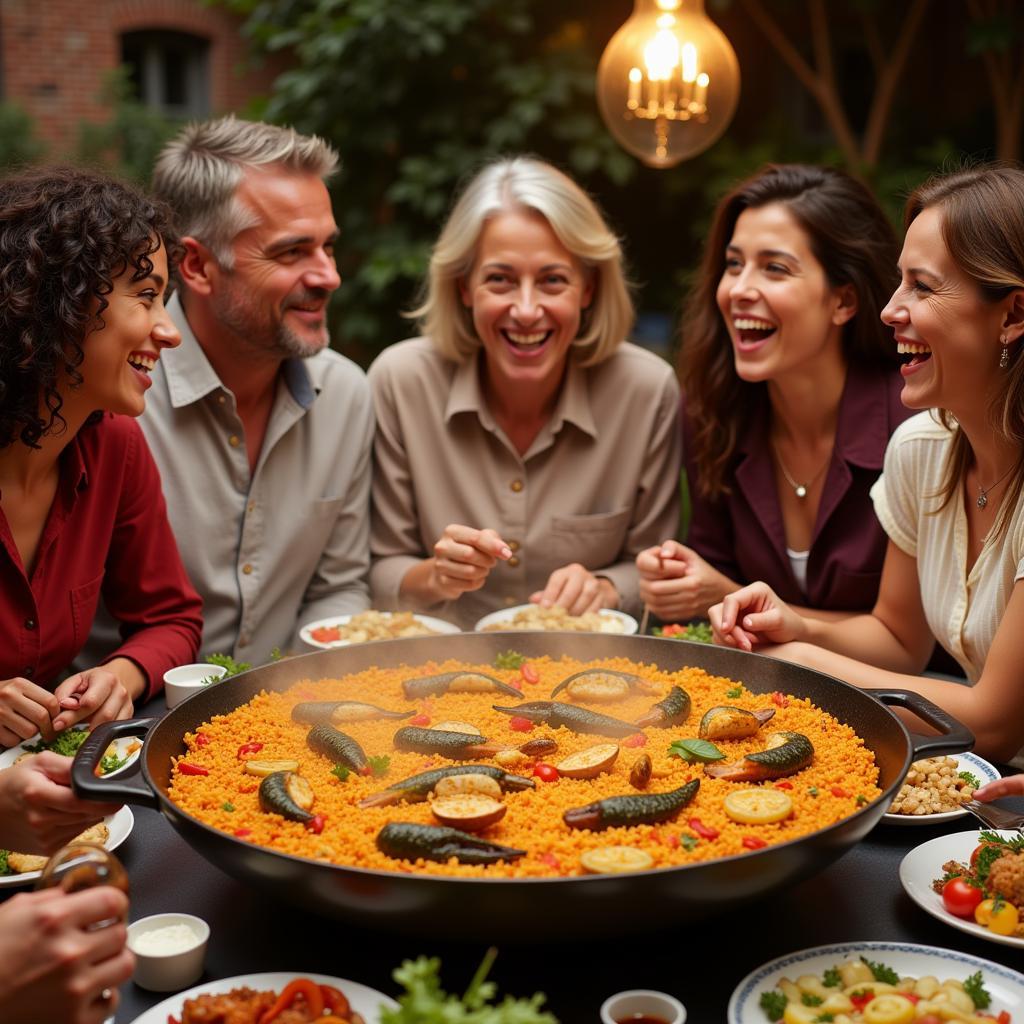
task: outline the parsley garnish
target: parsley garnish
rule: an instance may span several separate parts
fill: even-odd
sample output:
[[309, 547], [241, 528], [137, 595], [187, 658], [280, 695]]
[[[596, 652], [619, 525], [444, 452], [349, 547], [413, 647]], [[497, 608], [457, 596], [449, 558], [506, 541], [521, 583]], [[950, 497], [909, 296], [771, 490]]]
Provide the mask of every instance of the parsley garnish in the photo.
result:
[[330, 772], [337, 777], [340, 781], [345, 782], [350, 774], [350, 769], [346, 766], [339, 763]]
[[738, 686], [733, 687], [726, 691], [726, 696], [729, 698], [737, 698], [741, 696], [743, 692], [743, 687], [738, 685]]
[[819, 791], [816, 787], [812, 786], [808, 788], [808, 792], [810, 796], [815, 798], [819, 795]]
[[824, 972], [823, 981], [823, 985], [826, 987], [839, 987], [841, 984], [841, 977], [837, 968], [829, 968]]
[[100, 774], [105, 775], [115, 771], [127, 764], [131, 756], [130, 754], [122, 758], [118, 758], [117, 754], [115, 753], [101, 757], [100, 764]]
[[507, 650], [496, 655], [493, 663], [495, 668], [502, 669], [519, 669], [527, 659], [525, 655], [519, 653], [513, 650]]
[[[225, 668], [226, 672], [222, 679], [228, 678], [235, 675], [245, 672], [252, 668], [251, 663], [247, 662], [237, 661], [229, 655], [214, 653], [206, 656], [206, 662]], [[209, 682], [213, 682], [220, 681], [210, 679]]]
[[874, 980], [894, 985], [898, 984], [900, 980], [899, 975], [891, 968], [879, 962], [874, 962], [863, 956], [859, 958], [868, 966], [872, 973]]
[[5, 849], [0, 849], [0, 876], [4, 876], [11, 873], [8, 864], [8, 857], [9, 851]]
[[867, 798], [861, 794], [857, 796], [856, 801], [856, 806], [860, 807], [864, 805], [868, 802]]
[[811, 1007], [821, 1005], [824, 1000], [818, 996], [808, 992], [804, 992], [801, 996], [801, 1000], [803, 1005]]
[[699, 839], [693, 836], [687, 835], [681, 835], [680, 840], [681, 846], [687, 851], [692, 851], [699, 843]]
[[45, 751], [51, 751], [64, 756], [73, 757], [85, 741], [89, 733], [87, 729], [71, 727], [57, 734], [53, 740], [48, 742], [41, 739], [36, 744], [23, 744], [22, 749], [27, 752], [38, 753]]
[[717, 761], [723, 759], [727, 756], [713, 743], [707, 740], [694, 738], [677, 740], [672, 743], [668, 749], [669, 756], [677, 756], [691, 764], [696, 761], [705, 762]]
[[970, 772], [965, 770], [958, 773], [958, 777], [968, 783], [971, 788], [976, 789], [981, 788], [981, 783], [979, 779]]
[[230, 802], [226, 802], [222, 805], [221, 809], [229, 813], [235, 811], [235, 806]]
[[835, 1016], [830, 1012], [824, 1012], [824, 1013], [817, 1015], [814, 1019], [815, 1024], [826, 1024], [835, 1020]]
[[780, 1021], [783, 1017], [786, 1008], [787, 1002], [786, 996], [782, 993], [773, 990], [762, 993], [758, 1004], [770, 1021], [775, 1022]]
[[378, 778], [382, 777], [387, 773], [390, 763], [390, 756], [386, 755], [370, 756], [367, 760], [373, 777]]
[[979, 970], [967, 978], [963, 984], [963, 990], [972, 1000], [976, 1009], [985, 1009], [991, 1004], [991, 996], [984, 987], [982, 977], [981, 971]]

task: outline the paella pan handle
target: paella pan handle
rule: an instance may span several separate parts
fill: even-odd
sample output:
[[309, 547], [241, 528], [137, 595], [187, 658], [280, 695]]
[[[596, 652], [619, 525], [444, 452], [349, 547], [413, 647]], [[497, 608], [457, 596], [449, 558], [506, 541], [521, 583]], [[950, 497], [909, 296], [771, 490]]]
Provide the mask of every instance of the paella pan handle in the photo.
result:
[[940, 732], [940, 736], [934, 736], [909, 733], [913, 752], [913, 761], [925, 756], [960, 753], [972, 749], [975, 744], [975, 736], [969, 729], [938, 706], [919, 694], [912, 691], [900, 689], [877, 689], [865, 688], [866, 692], [888, 706], [896, 706], [906, 709]]
[[75, 756], [71, 770], [71, 783], [73, 792], [80, 798], [108, 803], [121, 802], [159, 809], [160, 805], [155, 793], [139, 772], [133, 776], [104, 779], [95, 775], [95, 769], [111, 742], [123, 736], [145, 736], [157, 722], [158, 718], [146, 718], [103, 723], [94, 728]]

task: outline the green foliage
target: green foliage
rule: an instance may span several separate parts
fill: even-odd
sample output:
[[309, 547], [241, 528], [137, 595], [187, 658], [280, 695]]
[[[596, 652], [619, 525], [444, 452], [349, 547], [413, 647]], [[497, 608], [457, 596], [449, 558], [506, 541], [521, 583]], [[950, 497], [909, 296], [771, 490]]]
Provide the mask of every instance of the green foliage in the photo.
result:
[[101, 95], [104, 103], [111, 111], [111, 118], [104, 123], [81, 122], [77, 158], [82, 163], [101, 166], [120, 176], [144, 185], [148, 184], [157, 155], [165, 143], [178, 129], [180, 125], [134, 99], [125, 69], [119, 68], [107, 76]]
[[343, 165], [333, 184], [336, 216], [341, 232], [339, 267], [343, 281], [333, 305], [342, 346], [364, 360], [413, 330], [399, 314], [411, 308], [433, 244], [458, 184], [490, 157], [511, 152], [535, 152], [580, 177], [627, 184], [638, 165], [617, 146], [602, 125], [594, 101], [594, 73], [602, 42], [588, 37], [590, 5], [584, 0], [547, 4], [526, 0], [332, 0], [222, 0], [247, 18], [244, 30], [259, 51], [292, 50], [298, 64], [279, 78], [263, 116], [329, 138], [341, 152]]
[[0, 169], [11, 168], [33, 163], [42, 155], [43, 145], [36, 137], [32, 118], [16, 104], [4, 102], [0, 104]]

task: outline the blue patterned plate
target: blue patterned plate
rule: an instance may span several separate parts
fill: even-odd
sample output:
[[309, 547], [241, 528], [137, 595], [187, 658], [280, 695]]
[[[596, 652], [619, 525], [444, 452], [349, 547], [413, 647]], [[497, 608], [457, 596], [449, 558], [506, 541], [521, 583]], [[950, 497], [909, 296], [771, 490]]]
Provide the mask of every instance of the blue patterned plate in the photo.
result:
[[995, 1015], [1005, 1009], [1015, 1016], [1024, 1010], [1024, 974], [967, 953], [914, 944], [865, 941], [817, 947], [796, 952], [777, 958], [747, 975], [732, 993], [727, 1012], [727, 1024], [767, 1024], [767, 1018], [759, 1003], [762, 993], [773, 989], [780, 978], [787, 976], [793, 980], [801, 974], [823, 975], [824, 971], [846, 961], [863, 956], [891, 967], [901, 976], [921, 977], [931, 975], [942, 981], [951, 978], [962, 981], [980, 969], [985, 987], [992, 997], [992, 1002], [985, 1012]]
[[[960, 809], [945, 812], [921, 815], [913, 815], [886, 813], [881, 819], [882, 823], [889, 825], [904, 826], [937, 825], [956, 820], [967, 815], [967, 811]], [[1000, 773], [993, 765], [972, 752], [965, 752], [949, 756], [958, 762], [958, 771], [970, 772], [983, 784], [1001, 778]]]

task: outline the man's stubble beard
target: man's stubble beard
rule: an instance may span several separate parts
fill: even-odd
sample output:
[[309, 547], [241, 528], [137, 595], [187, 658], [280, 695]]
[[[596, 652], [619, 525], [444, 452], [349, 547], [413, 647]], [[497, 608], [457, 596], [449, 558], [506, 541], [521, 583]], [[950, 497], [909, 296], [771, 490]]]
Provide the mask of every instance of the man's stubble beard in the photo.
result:
[[258, 309], [233, 287], [213, 297], [213, 308], [218, 321], [227, 329], [233, 333], [247, 346], [262, 354], [278, 356], [282, 359], [290, 358], [307, 359], [320, 352], [328, 343], [326, 323], [321, 328], [318, 339], [313, 342], [305, 340], [288, 328], [282, 319], [276, 322], [269, 316], [263, 317]]

